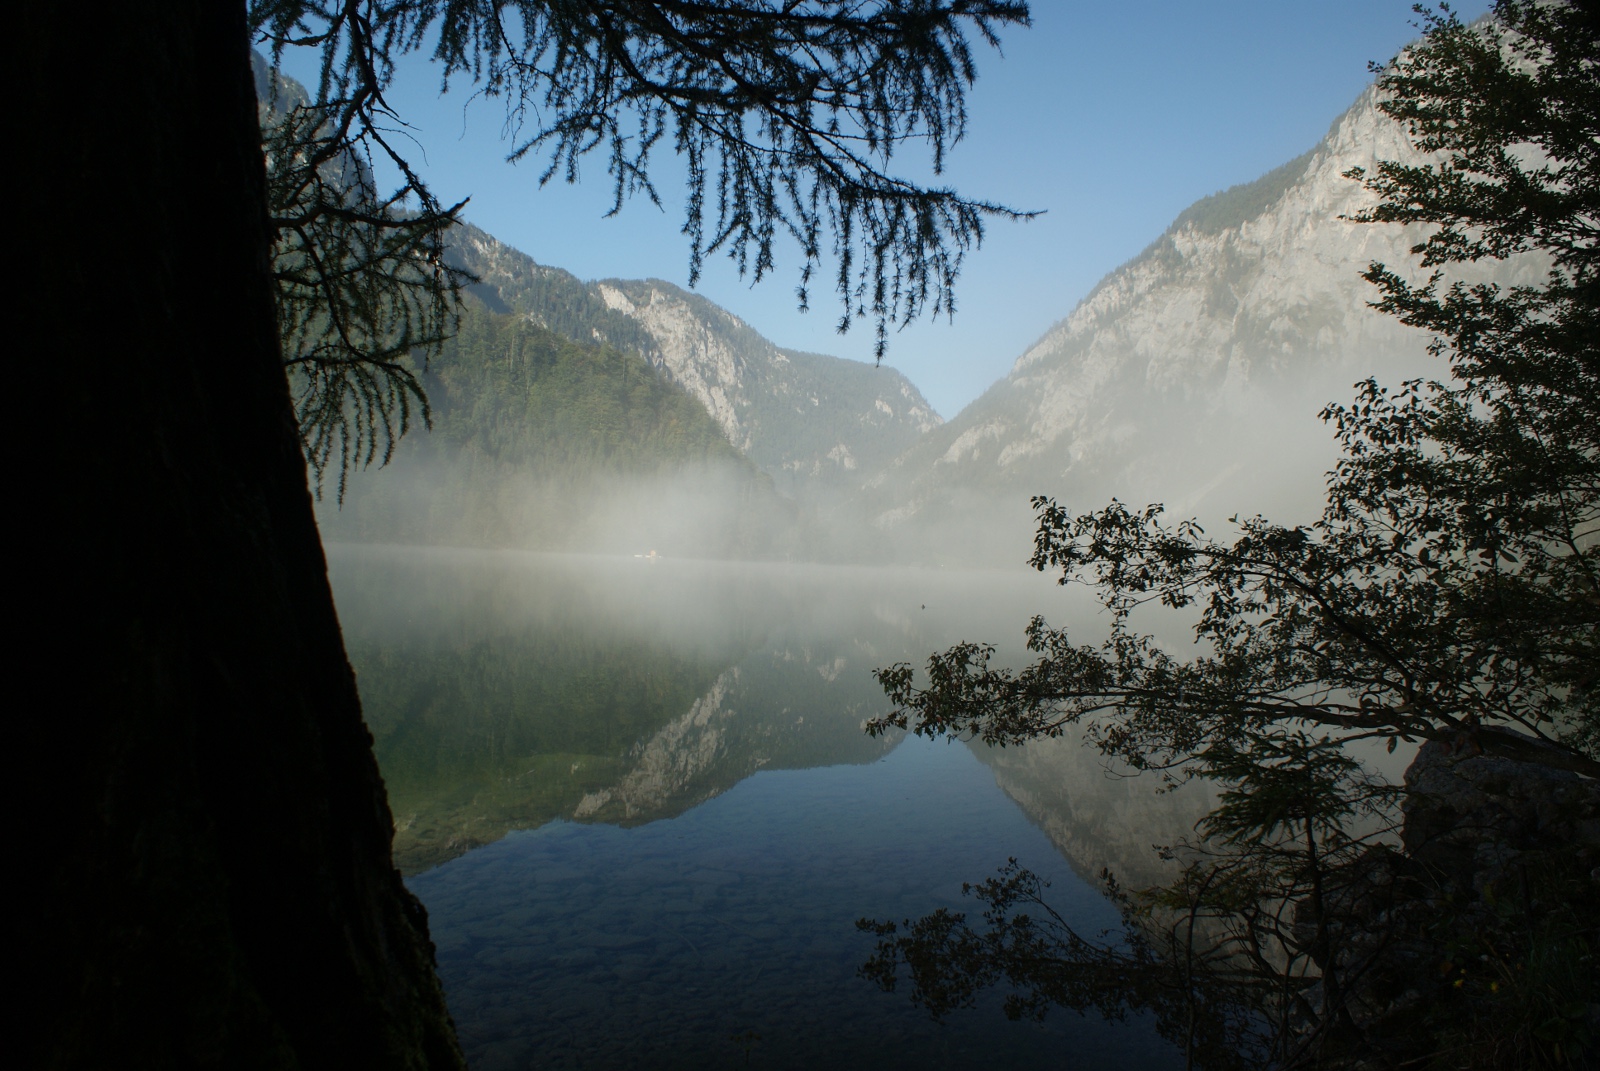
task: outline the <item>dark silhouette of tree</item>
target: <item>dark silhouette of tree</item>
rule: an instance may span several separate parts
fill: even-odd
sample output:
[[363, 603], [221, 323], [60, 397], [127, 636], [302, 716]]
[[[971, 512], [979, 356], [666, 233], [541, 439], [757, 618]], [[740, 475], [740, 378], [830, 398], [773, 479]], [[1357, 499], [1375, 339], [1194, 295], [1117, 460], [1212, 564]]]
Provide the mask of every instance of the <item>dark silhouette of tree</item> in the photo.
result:
[[[26, 634], [18, 664], [28, 676], [9, 751], [21, 813], [13, 920], [19, 1047], [29, 1067], [459, 1067], [462, 1063], [434, 970], [425, 917], [390, 862], [392, 823], [335, 617], [285, 368], [272, 255], [279, 230], [311, 215], [299, 201], [271, 215], [249, 47], [254, 27], [330, 47], [317, 130], [380, 137], [389, 60], [437, 28], [445, 67], [513, 100], [541, 85], [559, 163], [608, 145], [621, 192], [646, 188], [647, 149], [668, 132], [712, 193], [690, 219], [695, 250], [742, 249], [761, 275], [778, 232], [794, 234], [811, 264], [828, 233], [859, 254], [839, 277], [855, 306], [885, 318], [947, 303], [961, 253], [977, 237], [985, 206], [892, 179], [873, 163], [907, 137], [926, 137], [938, 153], [959, 135], [971, 60], [961, 30], [1026, 20], [1024, 5], [998, 2], [760, 3], [262, 5], [135, 0], [94, 11], [49, 3], [24, 7], [6, 37], [19, 158], [20, 374], [24, 527], [15, 615]], [[379, 307], [346, 354], [383, 354], [396, 329]], [[325, 215], [348, 207], [349, 189], [326, 184]], [[642, 142], [621, 138], [621, 115], [643, 116]], [[513, 52], [507, 25], [530, 35]], [[322, 163], [342, 168], [337, 140]]]
[[[1350, 173], [1380, 197], [1358, 222], [1430, 224], [1414, 253], [1433, 274], [1420, 284], [1379, 263], [1369, 267], [1379, 309], [1433, 333], [1450, 378], [1387, 390], [1369, 379], [1353, 404], [1325, 410], [1343, 448], [1319, 522], [1294, 529], [1252, 517], [1231, 541], [1117, 502], [1081, 515], [1041, 497], [1033, 566], [1096, 589], [1113, 622], [1109, 640], [1091, 647], [1036, 617], [1026, 632], [1036, 660], [1018, 672], [990, 667], [991, 646], [965, 642], [929, 659], [924, 676], [905, 663], [878, 672], [896, 711], [872, 724], [1014, 744], [1080, 727], [1107, 753], [1173, 778], [1198, 775], [1223, 785], [1221, 803], [1177, 854], [1184, 864], [1177, 883], [1123, 897], [1131, 944], [1083, 937], [1046, 911], [1032, 877], [1014, 871], [980, 887], [986, 930], [953, 913], [906, 924], [867, 923], [882, 939], [868, 973], [890, 987], [906, 967], [918, 998], [938, 1011], [1002, 980], [1021, 989], [1010, 1010], [1037, 1013], [1049, 1006], [1150, 1011], [1196, 1067], [1392, 1066], [1367, 1026], [1392, 1017], [1404, 989], [1436, 1000], [1406, 1025], [1409, 1067], [1437, 1056], [1450, 1067], [1577, 1066], [1595, 999], [1593, 883], [1575, 845], [1520, 873], [1520, 900], [1437, 875], [1372, 841], [1372, 830], [1396, 829], [1402, 791], [1373, 782], [1345, 748], [1355, 740], [1422, 741], [1600, 777], [1600, 18], [1593, 4], [1500, 0], [1491, 19], [1465, 26], [1451, 13], [1423, 13], [1424, 37], [1379, 74], [1380, 104], [1430, 155], [1425, 162]], [[1131, 626], [1131, 614], [1145, 605], [1196, 612], [1200, 657], [1177, 659]], [[1547, 271], [1542, 286], [1467, 285], [1447, 278], [1449, 266], [1526, 254]], [[1441, 981], [1436, 965], [1468, 957], [1507, 968], [1469, 1001]], [[1402, 979], [1383, 1000], [1362, 989], [1381, 970]], [[1403, 930], [1410, 967], [1384, 958]], [[1407, 849], [1425, 845], [1408, 825]]]
[[[691, 286], [707, 255], [724, 252], [757, 282], [774, 269], [776, 243], [787, 235], [800, 251], [798, 299], [806, 307], [813, 273], [832, 255], [843, 331], [858, 317], [873, 320], [881, 358], [891, 324], [954, 310], [954, 287], [965, 254], [982, 240], [985, 218], [1020, 218], [1024, 213], [904, 179], [889, 168], [906, 144], [927, 148], [936, 172], [965, 129], [965, 91], [977, 74], [967, 28], [992, 45], [999, 26], [1027, 21], [1027, 5], [1006, 0], [881, 0], [877, 3], [665, 0], [367, 3], [256, 0], [250, 18], [278, 58], [286, 47], [318, 48], [322, 73], [311, 102], [274, 130], [275, 221], [280, 228], [281, 298], [309, 457], [319, 472], [338, 454], [341, 473], [389, 452], [423, 395], [403, 355], [437, 341], [458, 281], [442, 263], [442, 242], [461, 205], [441, 205], [408, 163], [384, 95], [401, 54], [430, 47], [445, 76], [505, 101], [514, 159], [544, 155], [540, 181], [576, 180], [581, 159], [600, 152], [613, 185], [613, 213], [635, 194], [660, 204], [649, 162], [663, 144], [686, 160]], [[396, 191], [381, 195], [370, 183], [374, 156], [392, 164], [402, 178]]]
[[[1427, 740], [1472, 734], [1481, 745], [1600, 775], [1600, 270], [1600, 77], [1600, 21], [1587, 6], [1500, 2], [1496, 22], [1468, 27], [1449, 15], [1428, 18], [1425, 37], [1380, 76], [1381, 109], [1408, 127], [1432, 162], [1351, 173], [1382, 197], [1362, 221], [1429, 223], [1438, 227], [1415, 251], [1425, 268], [1535, 253], [1551, 261], [1543, 287], [1449, 284], [1439, 272], [1417, 287], [1379, 263], [1366, 273], [1381, 293], [1375, 307], [1436, 333], [1433, 349], [1451, 363], [1448, 381], [1408, 383], [1393, 394], [1372, 380], [1359, 385], [1357, 403], [1324, 411], [1345, 450], [1328, 483], [1326, 512], [1313, 526], [1289, 528], [1252, 517], [1232, 542], [1210, 538], [1195, 522], [1165, 523], [1159, 504], [1136, 510], [1120, 503], [1080, 515], [1042, 496], [1032, 565], [1097, 589], [1114, 622], [1108, 642], [1084, 647], [1038, 618], [1027, 631], [1038, 660], [1018, 673], [989, 668], [990, 647], [963, 643], [929, 660], [925, 686], [906, 664], [879, 673], [898, 711], [880, 724], [1015, 743], [1084, 724], [1105, 749], [1140, 767], [1167, 766], [1284, 723], [1316, 725], [1344, 739]], [[1195, 636], [1209, 655], [1177, 660], [1129, 625], [1134, 609], [1149, 604], [1200, 611]]]
[[371, 139], [351, 131], [340, 106], [307, 101], [300, 86], [260, 69], [256, 84], [263, 107], [269, 213], [275, 232], [273, 263], [279, 331], [305, 451], [319, 496], [330, 467], [337, 473], [337, 496], [342, 501], [350, 471], [377, 461], [386, 465], [416, 414], [430, 424], [431, 410], [419, 374], [457, 327], [460, 288], [471, 277], [445, 260], [446, 240], [465, 202], [442, 206], [407, 168], [399, 188], [386, 194], [378, 189], [371, 164]]

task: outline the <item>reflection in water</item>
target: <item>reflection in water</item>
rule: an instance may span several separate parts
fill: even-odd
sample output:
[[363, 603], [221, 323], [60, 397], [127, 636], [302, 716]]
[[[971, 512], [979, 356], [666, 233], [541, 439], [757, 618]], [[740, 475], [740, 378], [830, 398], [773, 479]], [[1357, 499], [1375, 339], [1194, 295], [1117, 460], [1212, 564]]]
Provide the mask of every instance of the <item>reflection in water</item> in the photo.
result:
[[[636, 824], [683, 812], [764, 767], [789, 768], [872, 761], [894, 744], [865, 737], [860, 724], [883, 709], [883, 697], [870, 675], [878, 652], [847, 619], [855, 609], [849, 586], [829, 590], [806, 571], [744, 571], [693, 563], [676, 566], [550, 556], [339, 548], [330, 556], [342, 623], [396, 821], [396, 860], [406, 873], [419, 872], [519, 828], [534, 828], [556, 818]], [[876, 631], [894, 627], [868, 615]]]
[[1011, 853], [1040, 863], [1063, 910], [1092, 932], [1116, 921], [1103, 898], [1075, 877], [966, 749], [912, 739], [877, 764], [760, 773], [699, 808], [672, 819], [633, 828], [557, 823], [516, 835], [411, 880], [428, 909], [451, 1007], [476, 1071], [498, 1068], [798, 1069], [1171, 1068], [1182, 1064], [1142, 1021], [1117, 1025], [1066, 1014], [1039, 1024], [1006, 1021], [997, 996], [937, 1024], [900, 993], [884, 993], [855, 975], [874, 942], [852, 925], [862, 914], [916, 916], [938, 907], [962, 908], [961, 879], [989, 874]]
[[978, 756], [992, 771], [997, 783], [1041, 829], [1082, 878], [1099, 885], [1102, 870], [1110, 870], [1124, 889], [1134, 890], [1173, 880], [1179, 864], [1162, 860], [1156, 850], [1195, 836], [1195, 825], [1212, 806], [1212, 785], [1195, 781], [1162, 792], [1156, 773], [1135, 774], [1071, 736], [1033, 741], [1022, 747], [978, 750]]
[[854, 975], [873, 943], [851, 925], [857, 917], [914, 917], [940, 906], [962, 909], [961, 882], [984, 879], [1011, 855], [1057, 883], [1051, 900], [1091, 932], [1115, 921], [1094, 885], [1077, 879], [1109, 864], [1121, 874], [1191, 816], [1148, 782], [1106, 779], [1095, 756], [1064, 744], [996, 752], [934, 742], [869, 739], [860, 726], [885, 708], [872, 668], [923, 656], [959, 638], [1015, 640], [1030, 613], [1081, 614], [1066, 595], [1035, 577], [724, 565], [336, 547], [329, 558], [340, 614], [396, 818], [396, 857], [429, 910], [451, 1006], [474, 1067], [967, 1067], [1013, 1065], [1135, 1068], [1171, 1066], [1172, 1055], [1143, 1023], [1111, 1026], [1063, 1016], [1043, 1026], [1008, 1023], [992, 1005], [936, 1024], [899, 994], [884, 994]]

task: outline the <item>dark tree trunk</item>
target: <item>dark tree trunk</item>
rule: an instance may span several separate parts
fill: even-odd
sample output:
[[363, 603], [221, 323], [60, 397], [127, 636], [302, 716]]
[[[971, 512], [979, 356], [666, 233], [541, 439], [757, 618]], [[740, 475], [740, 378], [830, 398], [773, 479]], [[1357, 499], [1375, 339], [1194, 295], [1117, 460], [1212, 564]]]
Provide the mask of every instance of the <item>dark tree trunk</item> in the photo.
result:
[[24, 630], [9, 751], [22, 835], [12, 859], [16, 951], [13, 1015], [31, 1063], [39, 1066], [364, 1068], [461, 1066], [420, 908], [390, 863], [391, 820], [332, 604], [274, 332], [261, 154], [241, 2], [130, 0], [114, 4], [26, 3], [7, 32], [12, 202], [22, 239], [14, 248], [10, 305], [23, 328], [11, 351], [14, 465], [25, 474], [13, 507], [26, 548], [13, 559], [12, 627]]

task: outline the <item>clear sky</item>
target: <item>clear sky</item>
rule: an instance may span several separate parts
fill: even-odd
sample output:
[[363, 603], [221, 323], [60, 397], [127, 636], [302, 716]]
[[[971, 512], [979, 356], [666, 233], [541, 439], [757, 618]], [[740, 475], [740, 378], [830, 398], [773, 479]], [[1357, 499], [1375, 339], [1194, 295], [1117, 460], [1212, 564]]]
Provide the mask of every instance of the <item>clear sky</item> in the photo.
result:
[[[914, 381], [941, 414], [951, 417], [1003, 374], [1026, 347], [1071, 310], [1099, 279], [1146, 247], [1184, 207], [1202, 196], [1254, 178], [1312, 147], [1370, 80], [1367, 61], [1386, 61], [1415, 34], [1410, 0], [1032, 0], [1034, 26], [1006, 35], [1003, 55], [980, 53], [980, 79], [969, 101], [970, 133], [951, 158], [944, 179], [969, 195], [1047, 213], [1030, 223], [994, 223], [982, 248], [970, 257], [958, 292], [955, 322], [925, 320], [892, 336], [887, 361]], [[639, 199], [609, 220], [610, 187], [598, 156], [579, 186], [537, 185], [539, 162], [504, 163], [503, 106], [492, 100], [469, 103], [465, 84], [440, 97], [438, 71], [414, 60], [404, 65], [390, 101], [413, 126], [422, 172], [442, 200], [470, 197], [466, 218], [538, 260], [588, 279], [657, 277], [686, 286], [688, 258], [681, 227], [681, 173], [666, 154], [658, 170], [665, 211]], [[810, 313], [796, 311], [797, 252], [784, 246], [776, 273], [753, 289], [725, 260], [708, 262], [697, 290], [781, 345], [871, 361], [872, 325], [861, 321], [846, 335], [836, 334], [837, 300], [824, 285], [813, 287]], [[1486, 11], [1488, 0], [1463, 0], [1456, 8], [1467, 19]], [[285, 57], [289, 74], [302, 73], [295, 57]]]

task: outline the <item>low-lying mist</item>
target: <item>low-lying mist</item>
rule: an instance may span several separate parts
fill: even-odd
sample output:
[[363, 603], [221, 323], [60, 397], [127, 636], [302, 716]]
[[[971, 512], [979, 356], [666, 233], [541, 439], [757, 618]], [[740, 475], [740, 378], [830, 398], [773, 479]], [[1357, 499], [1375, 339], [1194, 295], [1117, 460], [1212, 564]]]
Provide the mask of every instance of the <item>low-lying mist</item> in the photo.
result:
[[429, 459], [425, 461], [403, 460], [359, 473], [351, 480], [343, 504], [327, 499], [318, 505], [319, 522], [326, 537], [337, 541], [415, 545], [728, 559], [792, 557], [800, 534], [798, 510], [745, 467], [717, 462], [681, 465], [647, 475], [598, 472], [548, 475]]
[[884, 473], [854, 509], [868, 514], [871, 526], [902, 560], [985, 567], [1021, 565], [1032, 552], [1035, 526], [1030, 501], [1034, 495], [1048, 496], [1076, 514], [1100, 509], [1115, 499], [1134, 508], [1161, 503], [1169, 523], [1194, 518], [1215, 538], [1227, 539], [1239, 520], [1259, 515], [1285, 525], [1314, 523], [1323, 509], [1326, 477], [1340, 456], [1333, 428], [1318, 417], [1329, 403], [1350, 401], [1359, 370], [1340, 364], [1294, 382], [1224, 384], [1204, 394], [1139, 391], [1108, 399], [1086, 434], [1064, 436], [1030, 453], [1014, 445], [1022, 436], [1000, 416], [970, 419], [962, 435], [934, 457]]
[[[1162, 502], [1169, 522], [1195, 518], [1214, 538], [1227, 539], [1239, 520], [1260, 514], [1282, 524], [1309, 524], [1321, 513], [1326, 475], [1340, 456], [1333, 428], [1318, 418], [1327, 404], [1348, 401], [1365, 370], [1343, 360], [1258, 379], [1160, 391], [1139, 382], [1099, 397], [1103, 410], [1072, 432], [1021, 450], [1017, 430], [1005, 428], [1003, 384], [957, 421], [876, 473], [863, 473], [854, 484], [819, 482], [784, 495], [750, 462], [733, 454], [702, 460], [663, 460], [648, 469], [617, 470], [602, 458], [543, 460], [493, 456], [486, 450], [430, 441], [428, 432], [414, 432], [391, 464], [353, 473], [342, 504], [329, 494], [318, 506], [323, 533], [332, 541], [702, 559], [1022, 569], [1034, 548], [1033, 495], [1048, 495], [1076, 513], [1097, 509], [1116, 499], [1135, 508]], [[1390, 361], [1383, 378], [1395, 381], [1420, 369]]]

